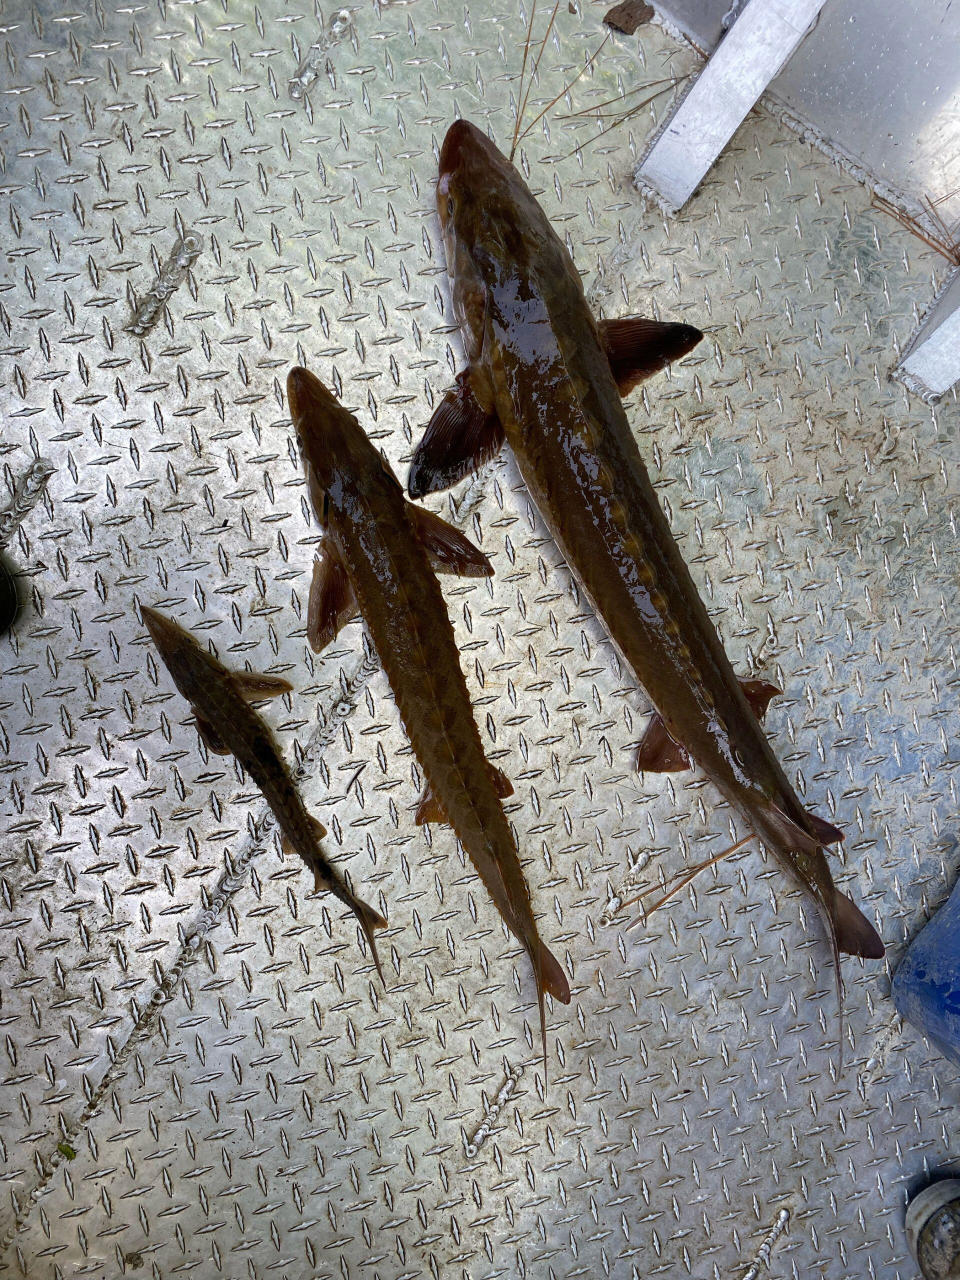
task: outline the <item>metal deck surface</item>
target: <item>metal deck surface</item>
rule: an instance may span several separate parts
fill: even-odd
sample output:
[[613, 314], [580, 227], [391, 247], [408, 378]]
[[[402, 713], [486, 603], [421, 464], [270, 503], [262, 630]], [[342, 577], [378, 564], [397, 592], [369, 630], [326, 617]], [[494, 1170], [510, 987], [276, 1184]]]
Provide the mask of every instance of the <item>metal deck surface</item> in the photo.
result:
[[[17, 1277], [405, 1277], [914, 1277], [902, 1231], [905, 1187], [926, 1168], [955, 1155], [958, 1075], [894, 1017], [886, 967], [845, 960], [847, 1041], [841, 1070], [829, 948], [809, 908], [753, 847], [706, 874], [645, 927], [628, 931], [616, 898], [730, 842], [731, 815], [701, 776], [637, 777], [632, 756], [648, 705], [581, 600], [506, 456], [457, 494], [456, 514], [494, 559], [496, 578], [446, 586], [487, 750], [517, 783], [510, 806], [545, 939], [570, 970], [573, 1004], [550, 1010], [550, 1083], [542, 1084], [531, 973], [447, 829], [414, 827], [418, 778], [386, 684], [353, 622], [319, 659], [307, 650], [303, 618], [315, 541], [283, 394], [287, 366], [304, 361], [335, 387], [400, 468], [460, 359], [432, 200], [438, 142], [458, 110], [509, 142], [524, 23], [512, 4], [364, 3], [326, 37], [312, 7], [229, 1], [36, 5], [0, 8], [3, 267], [0, 290], [3, 500], [38, 453], [58, 468], [8, 552], [25, 577], [26, 613], [0, 645], [2, 1273]], [[655, 313], [699, 324], [708, 339], [628, 404], [643, 451], [735, 664], [784, 688], [767, 721], [776, 749], [810, 805], [848, 831], [836, 875], [882, 926], [891, 961], [947, 891], [957, 864], [957, 401], [929, 409], [886, 378], [940, 267], [933, 254], [871, 209], [866, 191], [765, 115], [752, 115], [678, 222], [644, 209], [629, 179], [653, 119], [650, 111], [577, 157], [597, 122], [558, 117], [695, 63], [658, 30], [617, 40], [523, 145], [531, 180], [606, 314]], [[389, 915], [382, 986], [344, 910], [310, 891], [299, 861], [283, 856], [262, 802], [227, 759], [202, 757], [187, 712], [134, 617], [134, 601], [157, 604], [212, 641], [225, 662], [285, 673], [297, 692], [266, 712], [356, 888]], [[603, 5], [579, 14], [562, 5], [527, 112], [536, 115], [599, 44]]]

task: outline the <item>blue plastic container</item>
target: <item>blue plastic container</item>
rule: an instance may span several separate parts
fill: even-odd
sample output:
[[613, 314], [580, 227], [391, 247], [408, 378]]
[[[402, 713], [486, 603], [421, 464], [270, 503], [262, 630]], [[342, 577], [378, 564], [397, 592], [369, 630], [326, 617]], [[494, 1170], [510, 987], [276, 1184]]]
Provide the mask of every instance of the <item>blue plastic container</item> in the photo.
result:
[[960, 879], [948, 900], [913, 940], [893, 978], [892, 994], [897, 1010], [949, 1059], [960, 1067]]

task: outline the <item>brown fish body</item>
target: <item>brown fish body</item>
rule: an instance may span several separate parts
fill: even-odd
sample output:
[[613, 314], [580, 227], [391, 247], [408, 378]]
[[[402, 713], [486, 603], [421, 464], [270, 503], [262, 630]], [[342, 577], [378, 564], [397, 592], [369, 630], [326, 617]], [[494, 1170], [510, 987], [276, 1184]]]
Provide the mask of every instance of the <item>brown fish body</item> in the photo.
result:
[[397, 482], [383, 468], [371, 475], [351, 476], [341, 492], [339, 513], [329, 522], [326, 537], [333, 540], [352, 584], [362, 616], [393, 693], [403, 725], [416, 757], [454, 830], [475, 862], [494, 898], [512, 912], [514, 896], [524, 896], [514, 842], [489, 773], [440, 585], [406, 513], [407, 503]]
[[539, 938], [517, 849], [481, 742], [443, 594], [423, 540], [423, 521], [462, 541], [483, 563], [464, 572], [491, 572], [486, 558], [444, 523], [408, 503], [398, 481], [355, 420], [311, 373], [295, 368], [287, 379], [291, 414], [299, 434], [314, 508], [325, 526], [324, 553], [343, 568], [355, 601], [342, 614], [359, 610], [388, 680], [406, 733], [442, 816], [453, 828], [503, 918], [531, 956], [538, 984], [563, 1001], [570, 1000], [564, 972]]
[[441, 157], [438, 201], [457, 316], [463, 329], [471, 391], [483, 412], [498, 420], [527, 486], [569, 564], [675, 740], [703, 770], [789, 872], [816, 899], [840, 948], [864, 955], [882, 955], [882, 942], [854, 904], [835, 888], [821, 844], [827, 826], [806, 813], [789, 784], [743, 692], [675, 542], [627, 421], [618, 386], [573, 262], [517, 171], [475, 127], [459, 120], [448, 132]]
[[354, 896], [325, 856], [318, 841], [324, 830], [310, 815], [269, 728], [249, 701], [281, 691], [286, 682], [229, 671], [184, 628], [155, 610], [141, 606], [144, 621], [179, 692], [190, 703], [202, 735], [215, 742], [214, 750], [234, 755], [266, 799], [288, 844], [296, 851], [314, 875], [315, 889], [327, 888], [356, 914], [370, 943], [379, 968], [372, 930], [386, 923], [378, 913]]

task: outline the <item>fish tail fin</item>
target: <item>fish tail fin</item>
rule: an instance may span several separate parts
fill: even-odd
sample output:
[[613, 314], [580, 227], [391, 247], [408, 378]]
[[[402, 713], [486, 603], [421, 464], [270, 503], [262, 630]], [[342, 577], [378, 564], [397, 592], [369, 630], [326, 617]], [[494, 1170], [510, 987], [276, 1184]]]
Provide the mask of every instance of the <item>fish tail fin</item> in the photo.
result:
[[548, 1080], [547, 1045], [545, 1010], [545, 991], [541, 955], [539, 949], [534, 953], [533, 964], [537, 995], [541, 1037], [542, 1060], [545, 1088]]
[[370, 949], [381, 983], [385, 982], [384, 975], [375, 940], [375, 929], [386, 927], [387, 922], [377, 911], [351, 894], [346, 900], [356, 916]]
[[868, 959], [882, 959], [885, 953], [884, 944], [876, 929], [850, 897], [839, 890], [835, 890], [832, 913], [840, 950], [847, 954], [853, 955]]
[[571, 994], [565, 973], [559, 962], [537, 935], [529, 949], [536, 984], [542, 1044], [542, 1056], [545, 1085], [547, 1080], [547, 1051], [545, 1005], [545, 996], [547, 992], [554, 998], [565, 1004], [570, 1002]]
[[802, 877], [818, 902], [830, 939], [835, 973], [838, 1013], [838, 1040], [839, 1066], [842, 1070], [844, 1017], [843, 1006], [844, 989], [840, 959], [841, 953], [872, 959], [883, 958], [884, 945], [877, 931], [849, 896], [837, 889], [823, 854], [824, 845], [842, 840], [842, 832], [831, 824], [811, 814], [804, 814], [813, 833], [801, 827], [772, 803], [765, 817], [771, 833], [779, 837], [780, 847], [786, 851], [803, 853], [814, 860], [802, 868]]
[[565, 972], [557, 959], [538, 937], [536, 945], [534, 966], [538, 971], [540, 980], [545, 990], [555, 999], [564, 1004], [569, 1004], [571, 999], [569, 984]]
[[838, 1072], [842, 1072], [843, 1068], [844, 1014], [844, 987], [840, 957], [841, 950], [839, 936], [835, 914], [832, 910], [824, 910], [823, 915], [826, 923], [831, 945], [833, 964], [834, 968], [837, 1004], [837, 1028]]
[[[881, 959], [884, 954], [884, 943], [874, 927], [850, 897], [836, 888], [826, 861], [822, 860], [818, 869], [811, 868], [811, 874], [806, 877], [811, 888], [820, 903], [840, 952], [868, 959]], [[781, 848], [813, 856], [822, 855], [824, 846], [841, 841], [844, 835], [837, 827], [813, 814], [804, 814], [812, 831], [805, 830], [790, 818], [775, 804], [771, 804], [765, 816], [768, 829], [777, 836]]]
[[883, 942], [875, 928], [849, 896], [834, 887], [830, 908], [824, 911], [831, 939], [836, 978], [839, 1032], [839, 1055], [838, 1070], [843, 1070], [843, 1031], [844, 1027], [843, 1004], [844, 988], [840, 964], [840, 952], [869, 959], [881, 959], [886, 951]]

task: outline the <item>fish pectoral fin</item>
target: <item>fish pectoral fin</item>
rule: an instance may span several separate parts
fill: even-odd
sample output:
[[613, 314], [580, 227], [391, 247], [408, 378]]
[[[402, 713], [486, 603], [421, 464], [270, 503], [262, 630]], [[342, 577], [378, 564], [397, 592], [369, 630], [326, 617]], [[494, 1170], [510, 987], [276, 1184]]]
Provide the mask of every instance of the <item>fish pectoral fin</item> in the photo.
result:
[[745, 696], [758, 720], [762, 722], [772, 698], [782, 695], [782, 691], [776, 686], [766, 681], [758, 680], [741, 680], [740, 685]]
[[680, 772], [692, 768], [692, 762], [687, 752], [669, 733], [659, 713], [654, 712], [645, 730], [639, 746], [637, 767], [640, 772]]
[[194, 710], [194, 724], [199, 736], [209, 752], [219, 755], [231, 755], [230, 749], [223, 741], [220, 735], [211, 723]]
[[493, 575], [494, 570], [487, 556], [468, 539], [463, 533], [429, 510], [407, 503], [407, 513], [435, 571], [470, 577], [488, 577]]
[[[448, 821], [444, 810], [428, 783], [419, 801], [415, 816], [416, 826], [431, 823], [444, 824]], [[514, 794], [514, 787], [503, 771], [493, 765], [489, 765], [491, 778], [498, 798], [505, 799]]]
[[455, 388], [446, 393], [430, 420], [423, 437], [415, 450], [408, 477], [407, 488], [411, 497], [419, 498], [429, 493], [448, 488], [479, 468], [499, 451], [504, 441], [504, 431], [499, 419], [481, 406], [471, 387], [469, 369], [457, 375]]
[[359, 611], [353, 587], [346, 569], [332, 544], [326, 542], [320, 559], [315, 559], [308, 606], [307, 635], [312, 649], [319, 654], [335, 637], [339, 630]]
[[692, 326], [638, 317], [621, 318], [599, 322], [600, 336], [621, 396], [626, 396], [639, 384], [691, 350], [702, 339], [703, 334]]
[[256, 672], [233, 672], [233, 678], [239, 693], [247, 703], [253, 703], [270, 700], [293, 691], [293, 686], [284, 678]]

